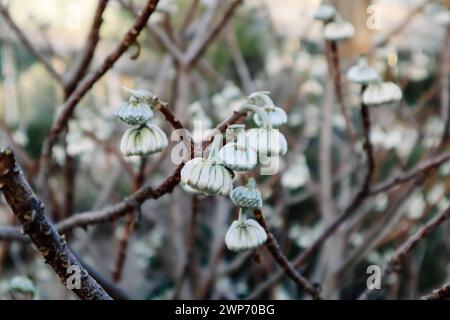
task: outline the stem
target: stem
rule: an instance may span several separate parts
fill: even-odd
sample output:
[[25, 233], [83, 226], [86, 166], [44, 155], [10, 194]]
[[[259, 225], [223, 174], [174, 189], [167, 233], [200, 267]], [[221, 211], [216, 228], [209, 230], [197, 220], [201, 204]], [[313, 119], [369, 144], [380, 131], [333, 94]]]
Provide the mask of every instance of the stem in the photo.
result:
[[252, 112], [258, 114], [261, 118], [263, 125], [264, 128], [268, 129], [272, 129], [272, 126], [269, 120], [266, 112], [260, 107], [253, 104], [246, 103], [239, 108], [238, 112]]
[[276, 261], [283, 269], [286, 273], [297, 285], [299, 289], [303, 290], [307, 293], [314, 299], [320, 299], [319, 290], [305, 278], [298, 273], [292, 265], [287, 258], [282, 252], [276, 240], [273, 235], [270, 231], [260, 209], [255, 209], [253, 212], [256, 219], [266, 232], [268, 237], [266, 244], [267, 248], [272, 255]]

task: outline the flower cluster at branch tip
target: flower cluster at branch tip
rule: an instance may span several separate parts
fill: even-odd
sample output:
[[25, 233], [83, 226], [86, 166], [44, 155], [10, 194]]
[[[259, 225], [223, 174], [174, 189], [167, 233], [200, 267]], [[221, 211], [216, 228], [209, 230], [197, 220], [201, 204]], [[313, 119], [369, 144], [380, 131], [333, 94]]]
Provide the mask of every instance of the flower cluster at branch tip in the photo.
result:
[[317, 20], [325, 22], [329, 22], [330, 21], [335, 17], [336, 13], [336, 9], [331, 4], [327, 3], [323, 0], [317, 9], [314, 13], [314, 18]]
[[398, 85], [390, 81], [382, 81], [376, 71], [368, 65], [366, 56], [362, 56], [359, 60], [358, 64], [350, 68], [347, 74], [347, 79], [352, 82], [366, 86], [362, 95], [362, 100], [364, 104], [371, 106], [379, 106], [388, 105], [401, 100], [402, 96], [402, 91]]
[[253, 209], [258, 209], [262, 207], [262, 200], [260, 192], [256, 187], [255, 180], [250, 178], [246, 186], [241, 186], [236, 188], [231, 192], [230, 197], [233, 203], [239, 207], [239, 218], [232, 223], [225, 236], [225, 243], [228, 249], [232, 251], [242, 251], [255, 249], [265, 243], [267, 239], [267, 234], [263, 228], [254, 219], [247, 219], [247, 212], [251, 213]]
[[342, 41], [347, 40], [353, 37], [356, 32], [354, 26], [350, 22], [344, 21], [340, 15], [337, 12], [332, 22], [326, 23], [323, 33], [326, 40], [333, 41]]
[[125, 156], [144, 156], [156, 153], [162, 151], [168, 144], [168, 140], [166, 135], [157, 125], [149, 123], [154, 114], [153, 110], [158, 107], [158, 102], [156, 97], [150, 92], [146, 90], [137, 90], [125, 89], [130, 95], [129, 101], [124, 103], [116, 110], [116, 116], [121, 120], [127, 124], [134, 126], [126, 131], [122, 137], [120, 145], [120, 151]]

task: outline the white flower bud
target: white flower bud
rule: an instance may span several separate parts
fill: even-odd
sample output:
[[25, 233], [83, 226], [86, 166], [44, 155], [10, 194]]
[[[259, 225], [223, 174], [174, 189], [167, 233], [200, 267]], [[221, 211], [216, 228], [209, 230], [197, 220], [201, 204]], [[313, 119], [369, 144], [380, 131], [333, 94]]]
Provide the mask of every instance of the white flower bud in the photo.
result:
[[36, 288], [34, 284], [28, 277], [22, 276], [15, 276], [9, 281], [8, 292], [14, 299], [27, 300], [32, 299], [36, 294]]
[[400, 101], [402, 97], [402, 92], [399, 86], [392, 82], [380, 82], [378, 83], [369, 84], [367, 88], [364, 90], [362, 99], [364, 104], [372, 106], [378, 106], [390, 104], [394, 102]]
[[235, 205], [241, 208], [249, 208], [253, 209], [262, 207], [262, 199], [260, 191], [256, 188], [256, 184], [254, 178], [249, 178], [248, 182], [246, 186], [240, 186], [232, 190], [230, 194], [230, 198]]
[[212, 145], [209, 157], [206, 159], [199, 157], [193, 159], [187, 162], [181, 171], [181, 184], [186, 186], [196, 191], [210, 195], [216, 194], [225, 196], [229, 194], [233, 187], [232, 177], [230, 173], [229, 169], [220, 164], [219, 160], [216, 157], [218, 146], [221, 141], [221, 136], [216, 136]]
[[361, 56], [358, 62], [358, 64], [354, 66], [349, 69], [346, 76], [349, 81], [354, 82], [360, 84], [367, 84], [372, 83], [379, 80], [379, 76], [377, 72], [372, 68], [368, 65], [366, 56]]
[[234, 137], [234, 142], [228, 143], [219, 150], [218, 157], [221, 162], [227, 167], [235, 171], [247, 171], [252, 170], [256, 167], [257, 163], [257, 154], [255, 150], [249, 146], [248, 139], [244, 130], [245, 126], [243, 125], [230, 125], [227, 131], [232, 133]]
[[129, 101], [122, 103], [120, 107], [116, 111], [116, 116], [121, 120], [126, 123], [130, 125], [140, 125], [144, 124], [150, 120], [153, 116], [152, 106], [154, 105], [155, 98], [151, 92], [142, 89], [138, 90], [134, 90], [126, 88], [124, 89], [131, 94]]
[[[256, 92], [251, 94], [248, 98], [250, 102], [263, 108], [267, 115], [270, 124], [274, 127], [279, 127], [287, 122], [287, 117], [286, 113], [283, 109], [276, 106], [275, 105], [270, 97], [269, 98], [268, 92], [260, 91], [262, 92]], [[258, 127], [263, 127], [264, 123], [261, 117], [258, 113], [255, 113], [253, 118], [255, 122]]]
[[355, 29], [353, 25], [349, 22], [344, 22], [338, 14], [334, 21], [327, 24], [324, 28], [324, 39], [332, 41], [341, 41], [346, 40], [352, 38], [355, 34]]
[[287, 142], [284, 136], [278, 129], [266, 128], [254, 128], [247, 131], [247, 136], [249, 140], [249, 145], [256, 150], [259, 154], [263, 154], [269, 156], [273, 156], [282, 155], [286, 154], [287, 150]]
[[322, 1], [320, 5], [314, 13], [314, 19], [326, 22], [331, 20], [335, 17], [336, 13], [336, 9], [331, 5]]
[[159, 127], [153, 124], [148, 124], [135, 128], [131, 128], [126, 131], [123, 136], [121, 142], [120, 147], [121, 153], [125, 156], [143, 156], [153, 154], [162, 151], [168, 144], [167, 136]]
[[254, 249], [264, 244], [267, 240], [267, 234], [264, 229], [260, 226], [258, 222], [252, 219], [246, 219], [246, 214], [241, 210], [239, 214], [239, 219], [233, 222], [227, 232], [225, 238], [225, 243], [228, 249], [236, 252]]

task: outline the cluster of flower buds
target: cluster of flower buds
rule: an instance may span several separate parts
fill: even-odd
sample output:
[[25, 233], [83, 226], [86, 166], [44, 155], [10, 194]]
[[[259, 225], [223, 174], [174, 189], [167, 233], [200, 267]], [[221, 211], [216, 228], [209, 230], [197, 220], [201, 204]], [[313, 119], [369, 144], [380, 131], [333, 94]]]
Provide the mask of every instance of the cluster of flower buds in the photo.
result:
[[231, 192], [230, 197], [234, 204], [239, 207], [239, 218], [232, 223], [227, 232], [225, 238], [225, 243], [228, 249], [232, 251], [242, 251], [254, 249], [264, 244], [267, 239], [267, 234], [264, 229], [260, 226], [258, 222], [252, 219], [247, 219], [247, 212], [251, 213], [255, 209], [262, 208], [262, 200], [260, 192], [256, 187], [255, 180], [250, 178], [246, 186], [241, 186], [236, 188]]
[[259, 246], [267, 240], [267, 235], [263, 228], [254, 220], [246, 218], [247, 211], [262, 207], [261, 193], [256, 189], [254, 180], [250, 178], [248, 186], [233, 188], [234, 172], [244, 172], [254, 170], [262, 158], [284, 155], [287, 151], [287, 141], [277, 128], [287, 122], [287, 116], [284, 110], [274, 104], [267, 92], [261, 91], [249, 95], [244, 104], [239, 107], [239, 112], [250, 112], [257, 127], [245, 131], [245, 125], [241, 124], [230, 125], [226, 130], [227, 142], [224, 146], [220, 147], [223, 139], [221, 135], [215, 135], [207, 158], [197, 157], [187, 162], [181, 171], [181, 185], [188, 192], [199, 194], [230, 196], [232, 200], [240, 209], [239, 219], [233, 222], [227, 233], [225, 241], [228, 248], [233, 251], [250, 250]]
[[128, 102], [123, 102], [116, 112], [116, 116], [121, 120], [127, 124], [133, 126], [126, 131], [122, 137], [120, 147], [121, 153], [125, 156], [144, 156], [156, 153], [162, 151], [168, 144], [168, 140], [166, 135], [157, 125], [149, 123], [154, 114], [153, 110], [158, 107], [158, 101], [152, 93], [146, 90], [138, 90], [124, 89], [131, 94]]
[[361, 56], [357, 65], [350, 68], [347, 73], [347, 79], [351, 82], [363, 85], [365, 87], [363, 92], [362, 99], [363, 103], [370, 106], [379, 106], [388, 105], [401, 100], [402, 96], [402, 91], [398, 85], [389, 81], [382, 81], [376, 71], [368, 65], [366, 56]]

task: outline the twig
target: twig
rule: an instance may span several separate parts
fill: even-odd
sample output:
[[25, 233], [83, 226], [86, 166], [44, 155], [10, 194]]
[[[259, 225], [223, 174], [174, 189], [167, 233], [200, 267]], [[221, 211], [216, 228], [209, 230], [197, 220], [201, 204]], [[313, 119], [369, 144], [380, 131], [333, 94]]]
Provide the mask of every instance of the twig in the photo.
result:
[[[118, 250], [115, 266], [112, 275], [112, 279], [115, 283], [120, 282], [127, 254], [127, 251], [130, 238], [134, 231], [136, 226], [135, 221], [134, 210], [130, 210], [126, 215], [126, 221], [123, 236], [119, 239]], [[146, 158], [141, 158], [140, 165], [138, 172], [134, 179], [133, 184], [133, 191], [135, 191], [142, 187], [145, 177]]]
[[103, 21], [103, 14], [107, 6], [108, 0], [98, 0], [98, 3], [92, 24], [82, 53], [78, 61], [75, 65], [72, 70], [68, 75], [66, 80], [64, 82], [65, 92], [68, 97], [74, 90], [76, 86], [88, 70], [94, 56], [95, 51], [98, 43], [100, 39], [99, 34], [101, 25]]
[[16, 35], [22, 44], [30, 53], [32, 55], [44, 66], [47, 71], [58, 83], [62, 83], [61, 75], [57, 72], [51, 64], [39, 51], [32, 43], [25, 34], [20, 28], [14, 21], [10, 15], [7, 8], [2, 4], [0, 2], [0, 15], [2, 15], [6, 22]]
[[442, 164], [450, 160], [450, 153], [445, 153], [441, 155], [423, 162], [410, 171], [406, 173], [393, 178], [375, 185], [369, 191], [370, 195], [374, 195], [383, 192], [387, 191], [401, 184], [403, 184], [414, 179], [420, 175], [425, 175], [435, 170]]
[[334, 82], [334, 86], [336, 97], [338, 101], [343, 116], [346, 124], [347, 133], [352, 144], [356, 141], [356, 137], [354, 127], [346, 105], [344, 99], [343, 95], [341, 74], [339, 56], [338, 47], [336, 41], [330, 41], [326, 40], [325, 45], [326, 43], [327, 57], [328, 55], [330, 73], [331, 73]]
[[199, 204], [200, 203], [198, 197], [194, 195], [192, 197], [191, 212], [187, 237], [186, 246], [186, 259], [180, 276], [175, 287], [173, 298], [174, 300], [178, 299], [185, 280], [189, 273], [191, 280], [193, 293], [196, 291], [196, 273], [195, 256], [195, 252], [194, 248], [196, 231], [197, 219]]
[[221, 19], [217, 22], [215, 26], [211, 28], [209, 32], [202, 38], [200, 38], [196, 41], [194, 40], [188, 48], [185, 54], [184, 60], [186, 65], [191, 66], [195, 65], [198, 60], [202, 54], [208, 46], [220, 33], [224, 28], [224, 27], [233, 15], [238, 6], [242, 3], [242, 0], [233, 0], [226, 10]]
[[[382, 279], [387, 279], [388, 275], [395, 273], [400, 273], [400, 266], [402, 262], [423, 239], [424, 239], [433, 231], [448, 219], [450, 218], [450, 207], [438, 214], [434, 217], [427, 223], [423, 226], [415, 233], [410, 237], [396, 250], [394, 255], [389, 261], [383, 273]], [[360, 297], [359, 299], [370, 299], [370, 291], [366, 290]]]
[[318, 289], [296, 271], [293, 266], [282, 252], [276, 240], [273, 235], [270, 231], [262, 214], [261, 210], [255, 208], [254, 213], [255, 218], [259, 223], [265, 230], [267, 234], [268, 238], [266, 243], [266, 247], [275, 259], [278, 264], [282, 267], [285, 272], [297, 285], [299, 289], [303, 290], [307, 293], [314, 299], [320, 299], [320, 294]]
[[[89, 300], [94, 299], [107, 300], [112, 299], [89, 274], [83, 267], [68, 248], [67, 243], [63, 240], [45, 215], [43, 203], [38, 199], [25, 179], [21, 170], [16, 161], [11, 149], [6, 149], [0, 153], [0, 182], [3, 193], [7, 202], [11, 208], [14, 214], [22, 225], [24, 232], [28, 235], [47, 264], [51, 266], [63, 282], [83, 300]], [[80, 274], [80, 285], [71, 286], [70, 280], [74, 270]]]
[[440, 288], [432, 291], [431, 293], [420, 298], [423, 300], [445, 300], [450, 299], [450, 283], [449, 283], [447, 284], [446, 284]]

